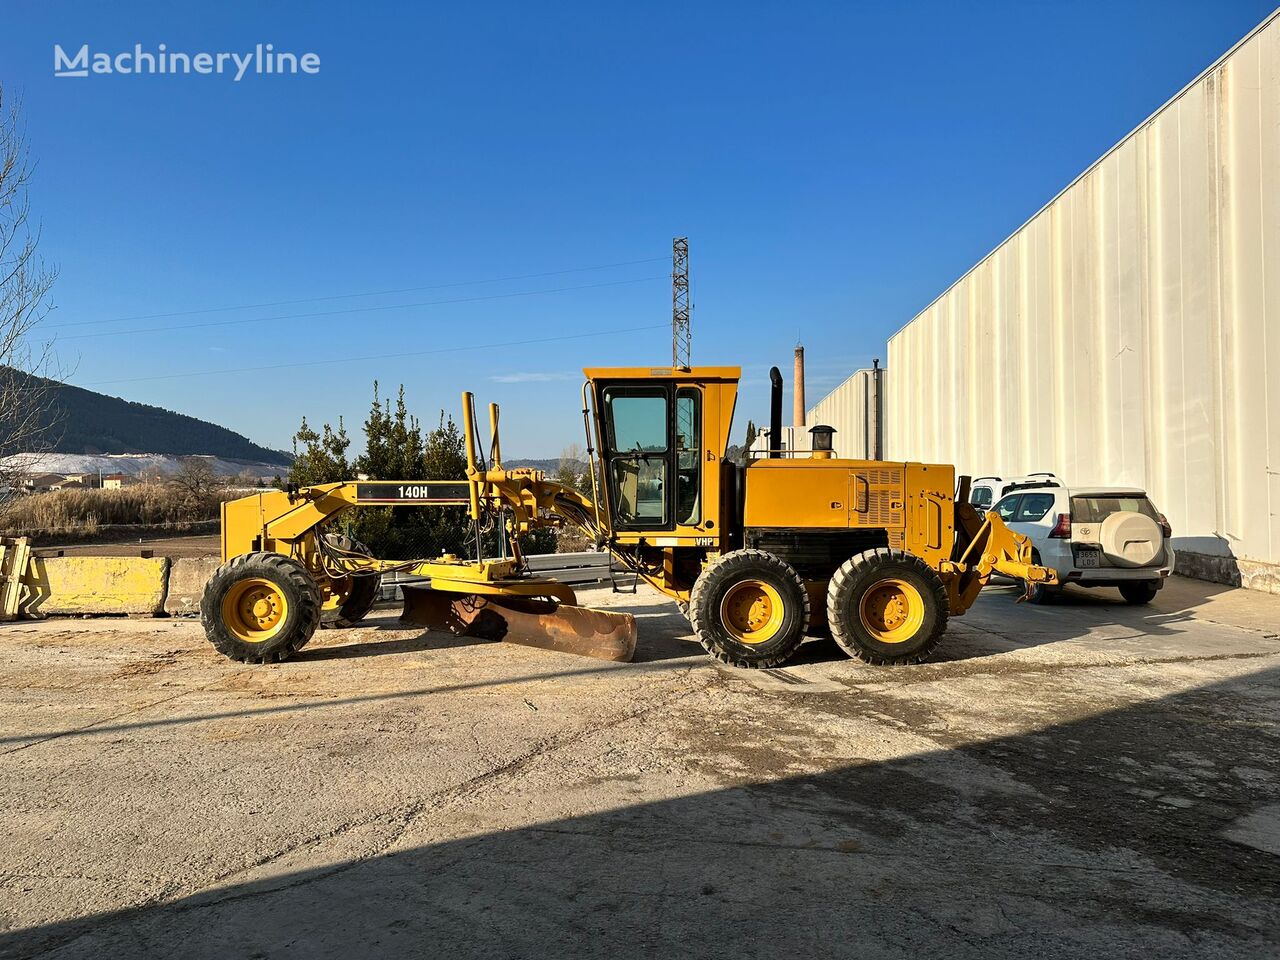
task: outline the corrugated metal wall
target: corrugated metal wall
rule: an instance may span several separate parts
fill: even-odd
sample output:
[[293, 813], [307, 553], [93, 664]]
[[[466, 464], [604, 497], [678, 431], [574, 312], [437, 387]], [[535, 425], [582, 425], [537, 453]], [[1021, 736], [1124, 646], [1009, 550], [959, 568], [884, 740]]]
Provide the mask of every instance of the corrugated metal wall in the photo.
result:
[[879, 369], [881, 398], [879, 423], [875, 422], [872, 413], [875, 407], [875, 379], [873, 370], [869, 368], [857, 371], [807, 412], [806, 423], [810, 426], [821, 424], [832, 426], [836, 431], [833, 441], [836, 456], [851, 459], [874, 459], [876, 430], [882, 431], [886, 405], [887, 371], [883, 368]]
[[1206, 573], [1280, 591], [1280, 569], [1256, 566], [1280, 564], [1280, 20], [1274, 15], [1116, 147], [889, 341], [887, 456], [957, 463], [962, 471], [1007, 475], [1048, 469], [1072, 481], [1144, 485], [1175, 526], [1175, 546]]

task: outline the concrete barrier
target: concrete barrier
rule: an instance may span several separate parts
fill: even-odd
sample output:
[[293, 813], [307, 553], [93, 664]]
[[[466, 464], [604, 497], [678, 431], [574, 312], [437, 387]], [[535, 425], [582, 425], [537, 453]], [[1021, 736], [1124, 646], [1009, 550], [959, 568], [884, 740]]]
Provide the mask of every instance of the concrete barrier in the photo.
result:
[[[189, 616], [198, 614], [204, 586], [221, 563], [218, 556], [179, 559], [130, 557], [43, 557], [33, 555], [23, 582], [29, 590], [20, 610], [26, 616], [127, 614]], [[538, 573], [574, 585], [609, 579], [609, 555], [586, 553], [536, 556], [530, 558], [530, 566]], [[400, 582], [424, 582], [425, 577], [389, 575], [383, 581], [383, 599], [398, 598]]]
[[32, 616], [114, 614], [156, 615], [163, 612], [169, 565], [168, 558], [59, 557], [47, 558], [37, 556], [32, 558], [24, 581], [29, 588], [28, 598], [23, 605], [23, 612]]
[[180, 558], [172, 561], [168, 575], [168, 587], [163, 608], [165, 613], [176, 616], [198, 615], [200, 611], [200, 601], [205, 585], [220, 564], [220, 558], [216, 556], [195, 558]]

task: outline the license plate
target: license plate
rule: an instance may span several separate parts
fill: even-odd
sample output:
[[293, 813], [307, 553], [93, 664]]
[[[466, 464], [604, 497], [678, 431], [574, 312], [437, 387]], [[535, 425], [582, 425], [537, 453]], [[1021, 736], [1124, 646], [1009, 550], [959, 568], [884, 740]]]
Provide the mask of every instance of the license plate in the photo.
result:
[[1091, 549], [1084, 549], [1078, 551], [1076, 559], [1077, 565], [1082, 568], [1096, 568], [1100, 566], [1100, 556], [1098, 551]]

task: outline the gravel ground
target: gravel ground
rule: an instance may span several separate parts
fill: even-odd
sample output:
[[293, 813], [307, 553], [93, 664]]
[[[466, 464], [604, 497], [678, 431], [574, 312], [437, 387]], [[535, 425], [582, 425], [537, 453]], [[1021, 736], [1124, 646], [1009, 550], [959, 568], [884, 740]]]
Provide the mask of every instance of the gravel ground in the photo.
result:
[[1052, 606], [1013, 605], [1013, 588], [991, 588], [965, 617], [955, 620], [939, 661], [911, 668], [875, 668], [844, 659], [828, 641], [809, 642], [795, 666], [750, 673], [718, 667], [703, 656], [673, 606], [654, 595], [583, 594], [584, 603], [632, 610], [641, 620], [637, 663], [623, 665], [403, 629], [387, 610], [356, 630], [323, 632], [292, 662], [252, 668], [219, 659], [192, 620], [63, 620], [0, 626], [0, 957], [149, 957], [1044, 957], [1263, 956], [1280, 952], [1280, 786], [1277, 781], [1280, 598], [1176, 579], [1149, 608], [1130, 608], [1098, 594], [1073, 593]]

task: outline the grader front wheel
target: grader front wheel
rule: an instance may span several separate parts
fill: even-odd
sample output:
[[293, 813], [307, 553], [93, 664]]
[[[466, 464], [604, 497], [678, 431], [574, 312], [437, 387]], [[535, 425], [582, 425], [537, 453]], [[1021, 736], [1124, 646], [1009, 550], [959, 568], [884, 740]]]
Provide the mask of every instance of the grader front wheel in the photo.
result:
[[839, 568], [828, 586], [827, 611], [833, 638], [848, 654], [873, 664], [902, 664], [923, 662], [940, 643], [947, 624], [949, 608], [945, 589], [935, 571], [919, 558], [900, 550], [878, 548], [855, 555]]
[[320, 621], [321, 596], [313, 578], [303, 565], [288, 557], [273, 553], [253, 553], [236, 557], [219, 567], [207, 583], [201, 602], [201, 618], [207, 637], [215, 648], [231, 659], [251, 663], [282, 661], [304, 645], [314, 633]]

